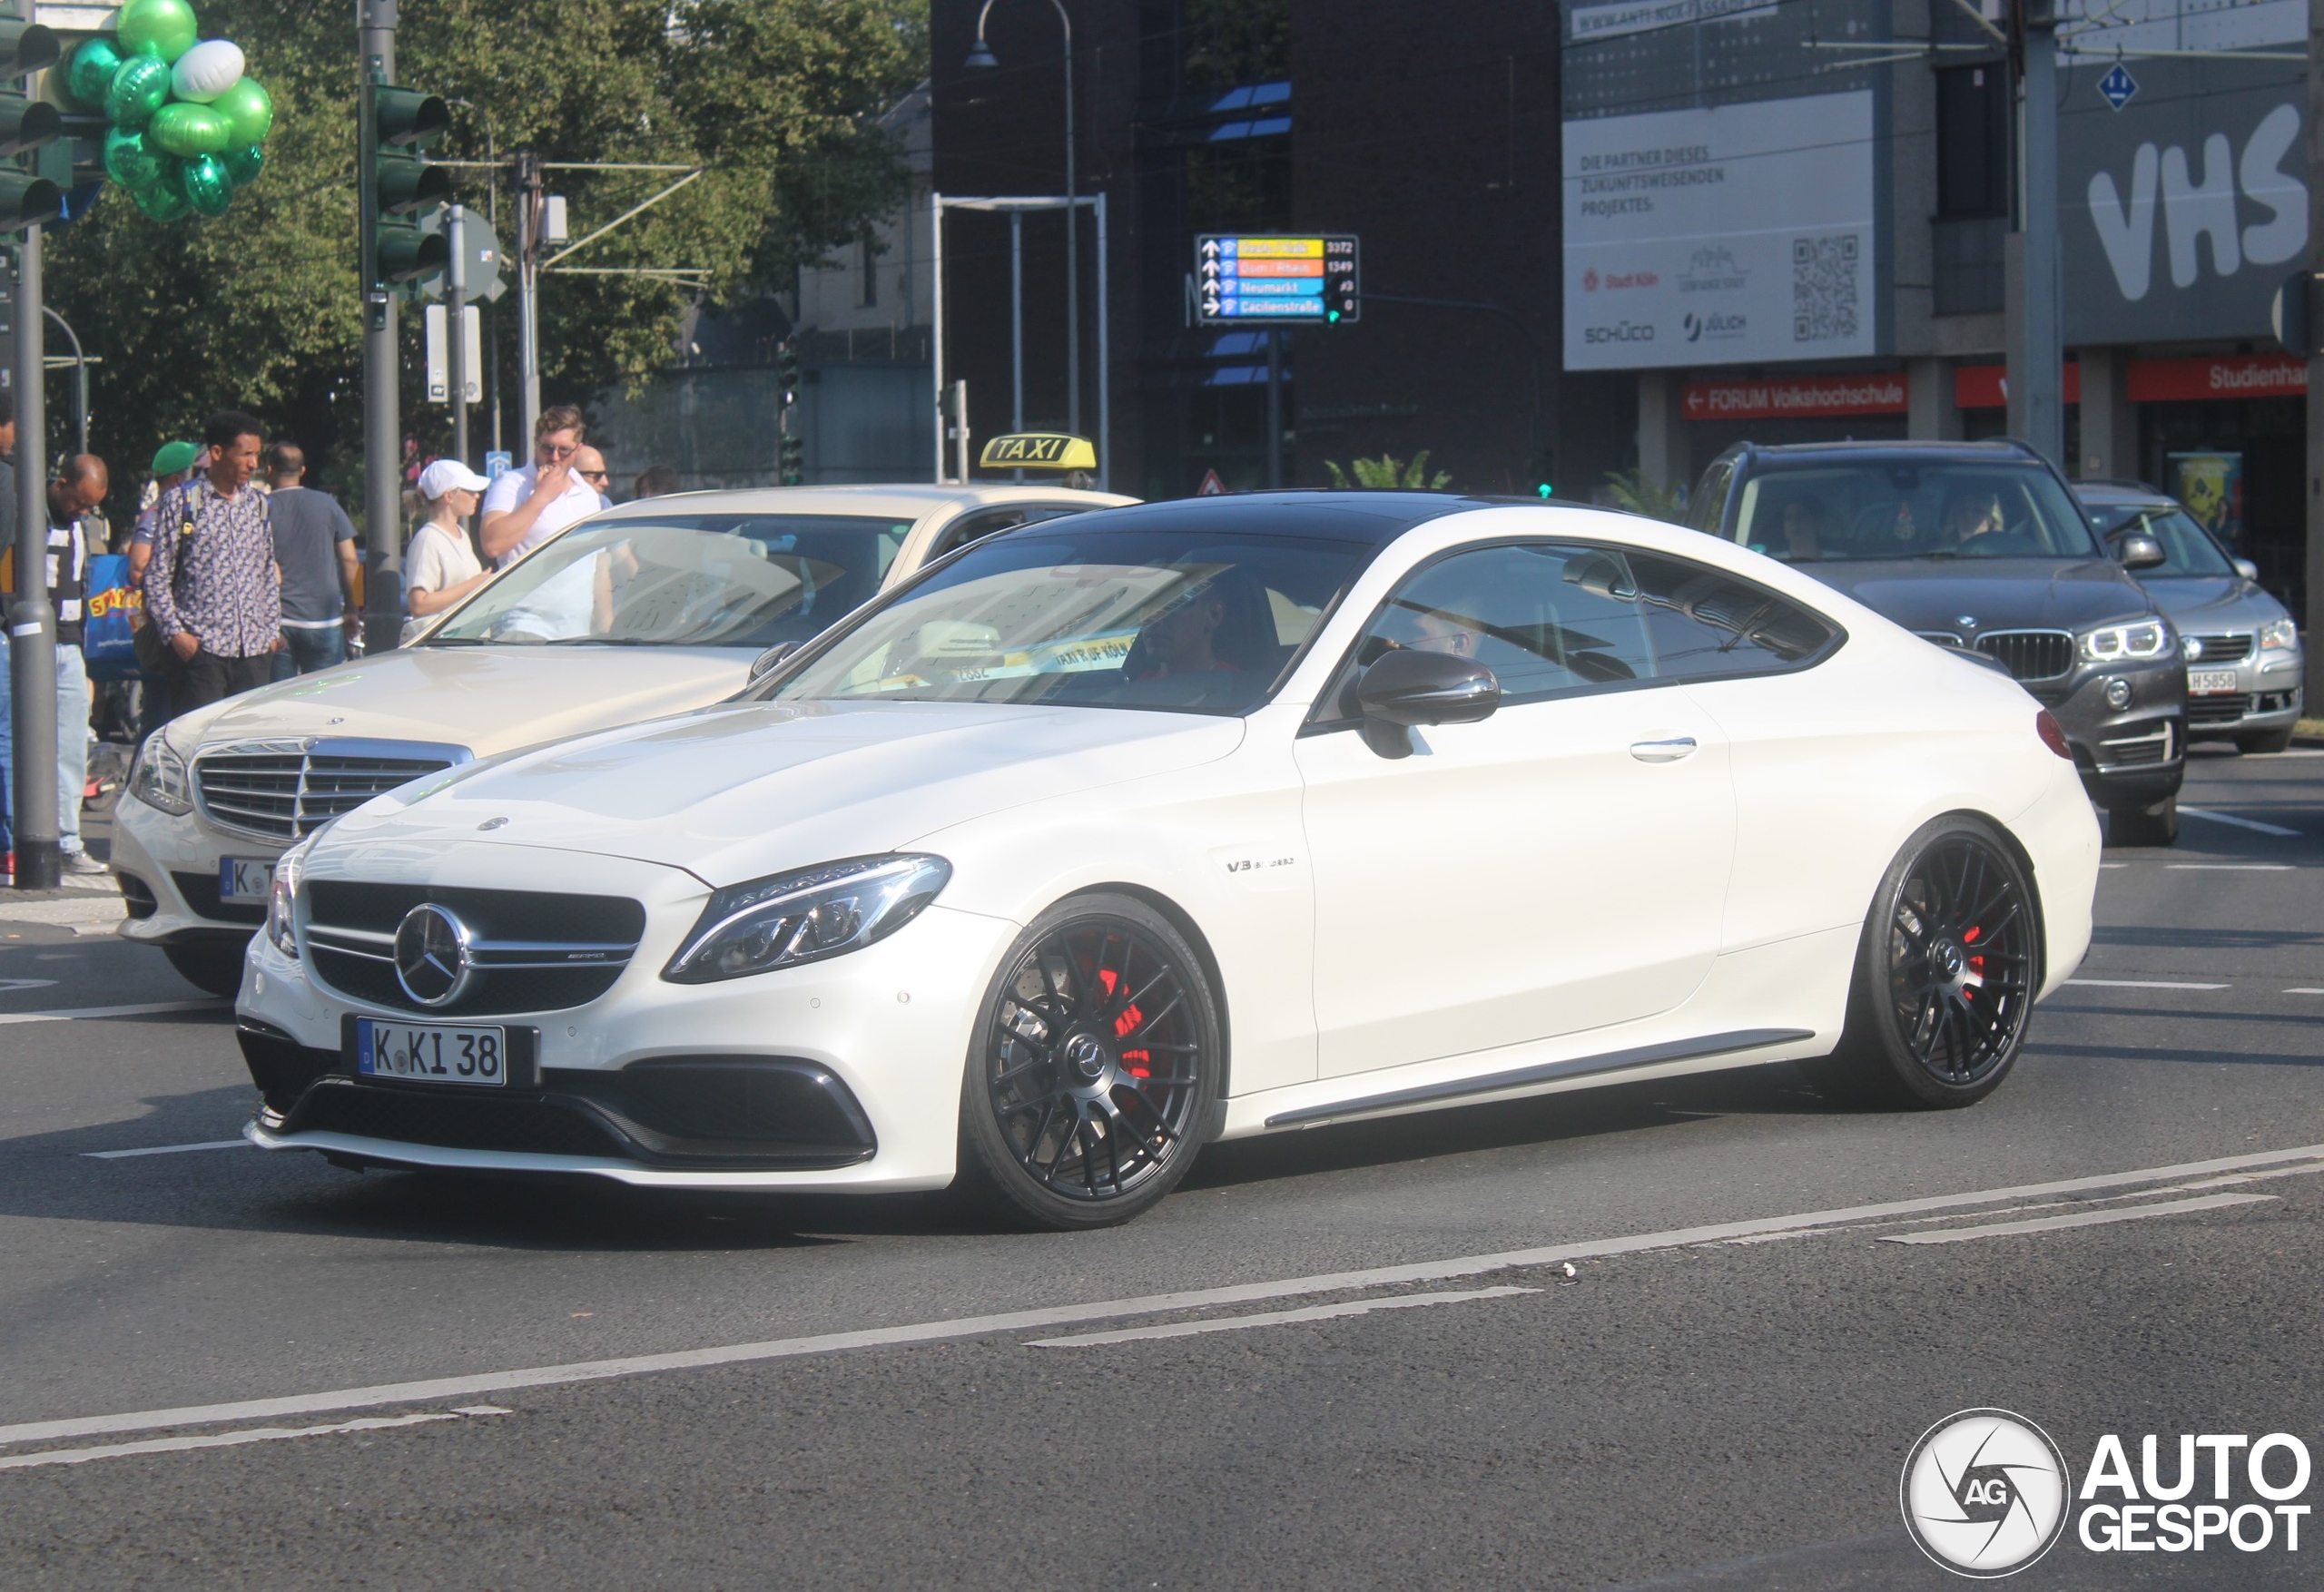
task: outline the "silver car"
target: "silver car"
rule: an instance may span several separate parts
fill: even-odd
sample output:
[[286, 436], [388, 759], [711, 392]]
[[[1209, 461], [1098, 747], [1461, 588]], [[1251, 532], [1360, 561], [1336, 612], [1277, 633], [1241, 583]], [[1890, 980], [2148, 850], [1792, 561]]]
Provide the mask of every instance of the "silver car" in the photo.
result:
[[2144, 485], [2085, 483], [2076, 486], [2077, 495], [2108, 544], [2131, 534], [2149, 535], [2165, 549], [2166, 561], [2137, 574], [2179, 632], [2189, 673], [2188, 732], [2191, 739], [2230, 739], [2246, 753], [2286, 751], [2302, 711], [2303, 659], [2298, 625], [2282, 604], [2258, 584], [2256, 565], [2233, 556], [2175, 500]]

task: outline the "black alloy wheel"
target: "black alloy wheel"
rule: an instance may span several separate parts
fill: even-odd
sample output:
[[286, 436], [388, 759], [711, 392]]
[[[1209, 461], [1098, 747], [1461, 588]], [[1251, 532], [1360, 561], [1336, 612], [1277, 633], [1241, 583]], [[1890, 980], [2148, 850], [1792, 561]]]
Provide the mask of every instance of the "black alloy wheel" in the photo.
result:
[[2023, 867], [1994, 830], [1979, 819], [1955, 817], [1935, 821], [1914, 837], [1884, 877], [1862, 938], [1842, 1042], [1833, 1055], [1806, 1067], [1825, 1093], [1854, 1103], [1919, 1108], [1957, 1107], [1975, 1103], [1997, 1087], [2021, 1050], [2042, 967], [2040, 909]]
[[1068, 900], [1038, 919], [1007, 956], [980, 1012], [961, 1098], [962, 1171], [1011, 1218], [1058, 1231], [1126, 1222], [1157, 1203], [1180, 1180], [1194, 1158], [1217, 1082], [1220, 1048], [1216, 1003], [1194, 950], [1166, 918], [1132, 897], [1090, 896]]
[[2117, 847], [2163, 847], [2176, 843], [2180, 831], [2177, 798], [2175, 794], [2162, 802], [2144, 807], [2114, 807], [2108, 811], [2107, 842]]

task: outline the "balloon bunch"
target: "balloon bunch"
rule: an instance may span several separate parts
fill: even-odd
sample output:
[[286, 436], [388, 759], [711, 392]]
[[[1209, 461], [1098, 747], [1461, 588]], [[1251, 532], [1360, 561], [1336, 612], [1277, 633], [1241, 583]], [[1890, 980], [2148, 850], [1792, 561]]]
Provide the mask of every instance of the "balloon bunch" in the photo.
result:
[[127, 191], [143, 213], [157, 221], [171, 221], [193, 211], [213, 218], [228, 210], [234, 190], [257, 177], [264, 162], [263, 141], [272, 123], [272, 103], [262, 85], [244, 74], [244, 53], [229, 40], [198, 41], [197, 22], [188, 0], [128, 0], [117, 15], [115, 34], [84, 40], [64, 67], [66, 92], [80, 106], [104, 113], [110, 123], [102, 154], [107, 173]]

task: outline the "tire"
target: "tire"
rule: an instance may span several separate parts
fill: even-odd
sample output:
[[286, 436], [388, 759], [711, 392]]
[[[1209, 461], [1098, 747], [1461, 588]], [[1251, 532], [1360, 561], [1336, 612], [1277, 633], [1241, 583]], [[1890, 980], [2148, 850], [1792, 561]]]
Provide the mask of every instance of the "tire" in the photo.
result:
[[164, 944], [162, 948], [172, 967], [183, 979], [213, 997], [231, 997], [238, 993], [243, 968], [247, 941], [207, 938]]
[[2117, 847], [2165, 847], [2176, 843], [2180, 831], [2176, 794], [2152, 807], [2116, 807], [2109, 810], [2107, 842]]
[[1219, 1084], [1224, 1054], [1217, 1001], [1194, 948], [1163, 916], [1133, 897], [1100, 894], [1068, 899], [1040, 915], [1009, 949], [979, 1012], [961, 1090], [960, 1192], [1018, 1225], [1056, 1231], [1089, 1229], [1127, 1222], [1162, 1200], [1191, 1166]]
[[2243, 754], [2278, 754], [2291, 749], [2294, 731], [2291, 726], [2273, 731], [2238, 736], [2234, 742]]
[[1821, 1092], [1846, 1104], [1906, 1109], [1945, 1109], [1971, 1106], [1993, 1092], [2012, 1069], [2022, 1047], [2042, 964], [2040, 908], [2024, 870], [1993, 826], [1976, 818], [1955, 816], [1936, 820], [1915, 834], [1884, 874], [1862, 933], [1841, 1042], [1831, 1056], [1803, 1066]]

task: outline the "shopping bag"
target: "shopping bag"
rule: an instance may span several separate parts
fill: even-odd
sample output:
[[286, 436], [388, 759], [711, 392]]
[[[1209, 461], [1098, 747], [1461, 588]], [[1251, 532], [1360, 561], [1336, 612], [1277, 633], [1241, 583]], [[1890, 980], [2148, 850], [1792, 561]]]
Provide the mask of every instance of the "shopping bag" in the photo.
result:
[[142, 674], [133, 631], [144, 619], [143, 592], [130, 585], [128, 556], [106, 554], [91, 555], [86, 562], [84, 601], [83, 651], [90, 679], [102, 683], [133, 680]]

